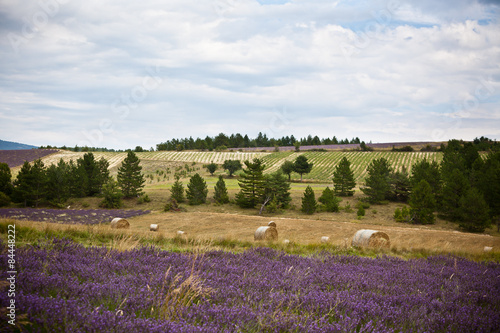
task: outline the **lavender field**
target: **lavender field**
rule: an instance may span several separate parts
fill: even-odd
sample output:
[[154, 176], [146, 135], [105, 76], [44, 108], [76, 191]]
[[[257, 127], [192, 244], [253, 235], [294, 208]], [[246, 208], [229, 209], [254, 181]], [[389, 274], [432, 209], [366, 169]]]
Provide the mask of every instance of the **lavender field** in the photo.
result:
[[117, 209], [113, 210], [105, 209], [83, 209], [79, 210], [61, 209], [46, 209], [24, 208], [0, 208], [0, 218], [10, 218], [20, 220], [24, 220], [70, 224], [84, 224], [91, 225], [103, 223], [109, 223], [114, 217], [127, 218], [147, 214], [151, 211], [143, 210], [131, 210]]
[[26, 161], [31, 162], [44, 157], [58, 152], [58, 150], [48, 149], [31, 149], [27, 150], [0, 150], [0, 163], [7, 163], [10, 168], [22, 165]]
[[[500, 263], [480, 263], [453, 257], [434, 257], [406, 260], [390, 257], [368, 258], [327, 254], [308, 257], [290, 255], [267, 248], [258, 248], [239, 254], [224, 252], [208, 252], [196, 255], [167, 252], [149, 246], [122, 252], [102, 247], [87, 248], [67, 240], [55, 239], [39, 246], [17, 248], [16, 302], [18, 315], [27, 314], [26, 324], [32, 332], [391, 332], [500, 332]], [[0, 244], [2, 266], [7, 263], [6, 244]], [[5, 308], [8, 301], [6, 293], [0, 293], [0, 306]], [[2, 280], [6, 279], [5, 270], [1, 269]]]

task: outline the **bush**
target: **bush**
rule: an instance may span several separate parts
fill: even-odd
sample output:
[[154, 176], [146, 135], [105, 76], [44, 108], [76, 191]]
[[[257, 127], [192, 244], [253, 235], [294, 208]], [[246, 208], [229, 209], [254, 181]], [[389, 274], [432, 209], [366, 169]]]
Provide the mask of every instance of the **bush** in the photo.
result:
[[362, 205], [360, 205], [357, 212], [357, 216], [360, 217], [365, 216], [365, 210]]
[[340, 210], [339, 205], [340, 199], [335, 196], [333, 191], [328, 188], [327, 186], [318, 200], [318, 201], [322, 203], [321, 208], [323, 210], [329, 212], [337, 212]]
[[104, 199], [101, 203], [100, 206], [104, 208], [114, 209], [122, 207], [122, 200], [123, 194], [120, 189], [117, 182], [111, 178], [103, 187], [103, 193]]
[[147, 203], [151, 202], [151, 200], [147, 194], [145, 194], [140, 196], [137, 202], [139, 204]]

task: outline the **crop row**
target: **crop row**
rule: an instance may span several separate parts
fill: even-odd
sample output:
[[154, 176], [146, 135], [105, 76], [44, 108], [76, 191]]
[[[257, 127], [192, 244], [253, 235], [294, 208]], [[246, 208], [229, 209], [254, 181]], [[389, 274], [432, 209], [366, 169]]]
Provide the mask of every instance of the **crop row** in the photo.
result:
[[[390, 257], [369, 258], [323, 254], [312, 257], [290, 255], [267, 248], [257, 248], [238, 254], [218, 251], [198, 255], [168, 252], [148, 247], [121, 252], [103, 247], [85, 247], [67, 240], [54, 239], [34, 246], [19, 247], [16, 251], [16, 308], [19, 314], [26, 314], [26, 331], [69, 332], [359, 332], [498, 332], [500, 328], [500, 285], [498, 281], [500, 267], [499, 263], [479, 263], [452, 257], [436, 257], [406, 260]], [[6, 244], [0, 242], [0, 261], [7, 262]], [[0, 295], [0, 306], [5, 308], [9, 302], [8, 293], [3, 291]], [[8, 273], [4, 269], [0, 274], [0, 278], [5, 281]]]
[[351, 152], [322, 152], [276, 153], [265, 156], [263, 159], [267, 167], [266, 172], [272, 172], [278, 169], [282, 165], [285, 160], [289, 160], [294, 161], [298, 155], [303, 153], [314, 166], [310, 174], [304, 175], [304, 179], [313, 179], [326, 181], [331, 180], [336, 166], [344, 156], [350, 161], [356, 182], [363, 181], [367, 174], [367, 168], [371, 161], [375, 159], [383, 158], [387, 159], [392, 168], [397, 171], [401, 171], [404, 166], [409, 173], [413, 165], [417, 162], [424, 159], [440, 162], [442, 158], [442, 153], [422, 152], [391, 152], [387, 151], [369, 152], [353, 151]]

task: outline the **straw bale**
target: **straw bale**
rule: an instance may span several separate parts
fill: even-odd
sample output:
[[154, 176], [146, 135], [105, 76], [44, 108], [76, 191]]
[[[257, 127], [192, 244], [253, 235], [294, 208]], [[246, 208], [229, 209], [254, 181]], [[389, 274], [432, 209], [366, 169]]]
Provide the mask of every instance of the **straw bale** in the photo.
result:
[[159, 229], [159, 228], [158, 224], [151, 224], [150, 227], [150, 231], [158, 231]]
[[324, 236], [322, 237], [321, 238], [321, 243], [327, 243], [329, 242], [329, 238], [328, 236]]
[[384, 232], [373, 230], [362, 229], [357, 231], [353, 238], [352, 242], [352, 246], [365, 247], [386, 247], [386, 248], [390, 247], [390, 240], [388, 235]]
[[283, 242], [284, 245], [287, 245], [291, 242], [287, 239], [285, 239]]
[[490, 247], [486, 246], [484, 248], [484, 252], [491, 252], [493, 248], [494, 247]]
[[114, 229], [126, 229], [130, 227], [130, 226], [129, 222], [125, 219], [121, 218], [114, 218], [111, 222], [110, 226]]
[[257, 241], [265, 240], [268, 241], [274, 241], [278, 239], [278, 233], [276, 228], [267, 226], [263, 226], [256, 229], [254, 236], [254, 240]]
[[181, 236], [185, 235], [185, 232], [183, 231], [179, 231], [181, 230], [177, 231], [177, 236]]

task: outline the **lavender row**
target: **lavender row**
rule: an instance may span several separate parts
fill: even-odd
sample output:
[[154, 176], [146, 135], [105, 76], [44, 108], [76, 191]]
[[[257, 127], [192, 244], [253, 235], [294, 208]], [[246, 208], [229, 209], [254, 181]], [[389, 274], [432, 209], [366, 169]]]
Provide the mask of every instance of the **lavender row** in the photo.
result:
[[11, 169], [12, 168], [21, 165], [26, 161], [31, 162], [44, 157], [51, 154], [58, 152], [58, 150], [44, 149], [30, 149], [26, 150], [0, 150], [0, 163], [7, 163]]
[[0, 208], [0, 217], [5, 218], [9, 218], [21, 220], [25, 220], [60, 223], [67, 224], [88, 224], [90, 225], [110, 222], [115, 217], [128, 218], [138, 216], [150, 213], [148, 210], [129, 210], [119, 209], [115, 210], [99, 209], [76, 210], [64, 209], [46, 209], [24, 208]]
[[[402, 332], [498, 332], [500, 328], [500, 267], [498, 263], [479, 263], [452, 257], [436, 257], [408, 260], [386, 257], [374, 259], [349, 256], [319, 255], [315, 257], [301, 257], [261, 248], [250, 250], [240, 254], [221, 252], [209, 252], [201, 256], [167, 252], [151, 247], [122, 252], [101, 248], [86, 248], [70, 241], [56, 239], [45, 245], [19, 248], [17, 254], [16, 302], [19, 314], [26, 313], [34, 331], [89, 332], [166, 332]], [[5, 307], [8, 301], [6, 293], [0, 293], [0, 306]], [[7, 255], [3, 244], [1, 263], [6, 263]]]

